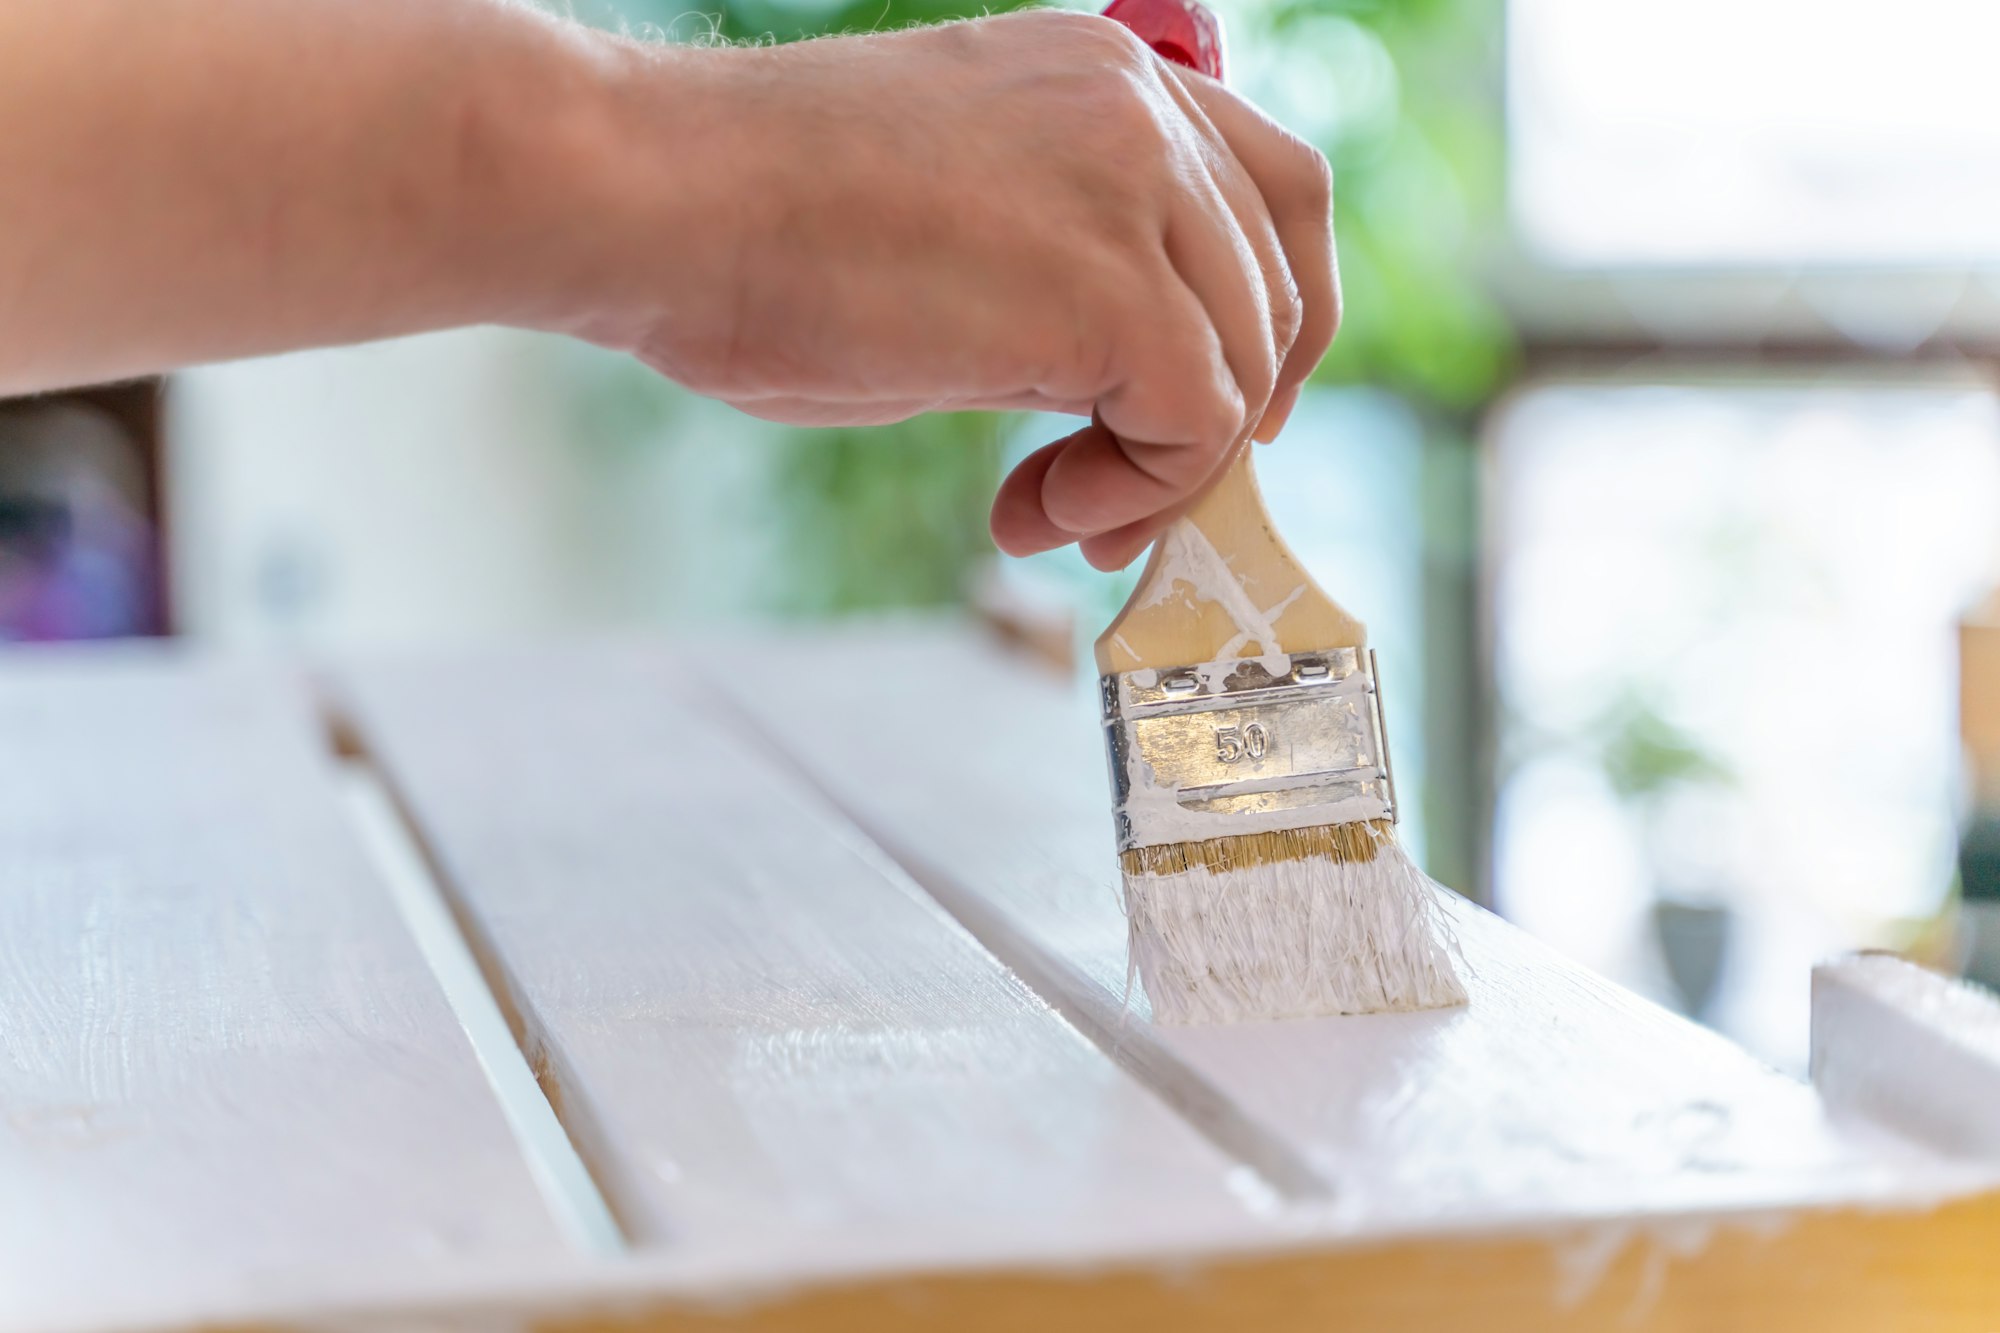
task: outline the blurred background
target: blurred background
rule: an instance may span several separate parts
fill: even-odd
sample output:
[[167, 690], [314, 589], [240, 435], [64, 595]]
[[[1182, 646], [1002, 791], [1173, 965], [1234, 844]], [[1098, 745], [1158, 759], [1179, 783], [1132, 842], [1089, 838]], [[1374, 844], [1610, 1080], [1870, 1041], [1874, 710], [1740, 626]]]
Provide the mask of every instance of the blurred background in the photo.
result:
[[[1805, 1063], [1808, 966], [1835, 949], [1878, 945], [1995, 976], [2000, 948], [1978, 930], [1999, 890], [2000, 683], [1989, 598], [2000, 575], [2000, 117], [1987, 68], [2000, 28], [1992, 0], [1906, 0], [1892, 10], [1831, 0], [1221, 0], [1239, 87], [1328, 152], [1336, 168], [1347, 324], [1283, 441], [1259, 456], [1278, 521], [1327, 588], [1367, 621], [1385, 662], [1409, 844], [1433, 873], [1618, 980], [1725, 1030], [1782, 1068]], [[943, 416], [892, 429], [804, 432], [769, 426], [683, 394], [624, 360], [551, 338], [480, 330], [198, 370], [166, 381], [0, 405], [0, 640], [177, 635], [229, 650], [307, 652], [883, 613], [1004, 615], [1086, 679], [1087, 643], [1131, 586], [1065, 553], [1001, 562], [985, 540], [985, 508], [1004, 468], [1067, 425], [1033, 417]], [[794, 39], [1009, 7], [947, 0], [739, 0], [689, 13], [684, 0], [575, 0], [578, 18], [675, 40]]]

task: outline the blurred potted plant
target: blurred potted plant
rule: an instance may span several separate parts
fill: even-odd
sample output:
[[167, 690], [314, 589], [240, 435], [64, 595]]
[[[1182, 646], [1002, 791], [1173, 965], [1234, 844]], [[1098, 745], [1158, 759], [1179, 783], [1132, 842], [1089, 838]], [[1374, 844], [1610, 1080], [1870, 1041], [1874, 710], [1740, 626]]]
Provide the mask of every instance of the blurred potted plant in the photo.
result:
[[1608, 786], [1636, 821], [1654, 877], [1653, 926], [1668, 972], [1689, 1014], [1700, 1015], [1713, 997], [1736, 925], [1729, 887], [1702, 870], [1690, 873], [1669, 808], [1675, 801], [1730, 781], [1729, 769], [1695, 738], [1667, 718], [1653, 691], [1629, 684], [1582, 731], [1579, 748], [1593, 754]]

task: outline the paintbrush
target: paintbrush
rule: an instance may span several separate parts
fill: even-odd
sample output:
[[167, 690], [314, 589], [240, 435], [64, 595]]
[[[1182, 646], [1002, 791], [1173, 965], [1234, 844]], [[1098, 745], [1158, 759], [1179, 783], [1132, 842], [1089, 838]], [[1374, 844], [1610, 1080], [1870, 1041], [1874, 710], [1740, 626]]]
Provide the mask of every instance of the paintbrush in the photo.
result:
[[[1260, 496], [1246, 447], [1211, 489], [1161, 536], [1129, 601], [1096, 644], [1132, 959], [1159, 1022], [1198, 1023], [1439, 1007], [1466, 1001], [1435, 889], [1395, 838], [1396, 801], [1375, 659], [1362, 624], [1319, 589], [1278, 534]], [[1221, 79], [1222, 33], [1216, 17], [1192, 0], [1119, 0], [1106, 10], [1166, 58]]]

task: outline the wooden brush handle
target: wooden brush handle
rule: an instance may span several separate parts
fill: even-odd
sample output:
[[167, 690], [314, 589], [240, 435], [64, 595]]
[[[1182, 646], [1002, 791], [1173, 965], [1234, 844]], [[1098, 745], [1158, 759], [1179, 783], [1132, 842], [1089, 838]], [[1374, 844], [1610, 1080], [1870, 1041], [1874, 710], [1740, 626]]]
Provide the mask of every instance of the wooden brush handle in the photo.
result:
[[1320, 590], [1278, 532], [1264, 502], [1246, 451], [1184, 517], [1175, 522], [1155, 547], [1130, 600], [1096, 643], [1097, 667], [1104, 673], [1199, 664], [1225, 658], [1365, 645], [1365, 626]]
[[[1199, 664], [1221, 658], [1363, 645], [1366, 629], [1320, 590], [1276, 531], [1263, 503], [1246, 446], [1208, 491], [1157, 543], [1132, 599], [1095, 645], [1100, 672]], [[1129, 27], [1163, 57], [1220, 80], [1224, 76], [1223, 31], [1216, 15], [1194, 0], [1114, 0], [1104, 14]]]

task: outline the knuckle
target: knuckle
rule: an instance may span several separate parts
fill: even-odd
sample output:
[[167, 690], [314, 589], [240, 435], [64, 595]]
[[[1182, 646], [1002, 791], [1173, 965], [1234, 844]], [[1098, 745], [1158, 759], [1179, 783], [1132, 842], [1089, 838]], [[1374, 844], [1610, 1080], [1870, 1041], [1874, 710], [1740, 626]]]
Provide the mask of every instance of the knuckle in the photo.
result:
[[1031, 20], [1047, 31], [1037, 34], [1039, 40], [1047, 42], [1049, 50], [1062, 53], [1059, 59], [1087, 68], [1140, 68], [1150, 53], [1144, 43], [1125, 25], [1100, 14], [1063, 10], [1041, 10], [1033, 12]]
[[1304, 303], [1296, 282], [1289, 270], [1284, 270], [1273, 304], [1272, 325], [1281, 359], [1298, 339], [1304, 327], [1305, 319]]
[[1086, 95], [1090, 103], [1089, 112], [1095, 124], [1120, 140], [1123, 146], [1130, 148], [1149, 146], [1163, 137], [1158, 117], [1143, 89], [1141, 82], [1128, 71], [1099, 69], [1092, 71]]
[[1226, 448], [1242, 433], [1246, 409], [1244, 393], [1228, 370], [1217, 358], [1204, 356], [1197, 370], [1193, 368], [1186, 379], [1192, 401], [1189, 405], [1189, 420], [1198, 423], [1201, 443], [1212, 448]]
[[1143, 67], [1152, 54], [1144, 42], [1126, 25], [1101, 14], [1076, 13], [1069, 16], [1076, 22], [1076, 38], [1084, 44], [1080, 49], [1107, 62], [1132, 67]]
[[1334, 177], [1330, 162], [1323, 152], [1303, 140], [1294, 138], [1299, 166], [1299, 193], [1303, 207], [1314, 214], [1330, 218], [1334, 196]]

